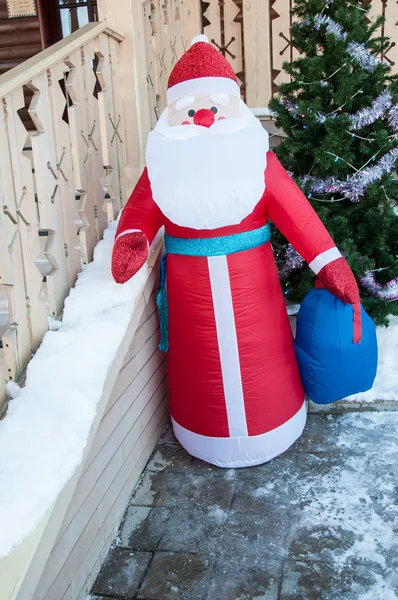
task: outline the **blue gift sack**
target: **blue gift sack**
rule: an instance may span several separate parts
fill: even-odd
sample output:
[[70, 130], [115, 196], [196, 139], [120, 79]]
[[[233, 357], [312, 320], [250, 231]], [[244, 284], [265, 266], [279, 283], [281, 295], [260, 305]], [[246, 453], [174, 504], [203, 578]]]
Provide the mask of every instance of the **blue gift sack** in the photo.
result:
[[324, 289], [313, 289], [308, 293], [301, 306], [298, 316], [295, 344], [300, 373], [306, 394], [314, 403], [327, 404], [357, 393], [366, 391], [372, 388], [377, 372], [378, 355], [376, 329], [372, 320], [362, 307], [362, 338], [360, 344], [353, 344], [354, 320], [353, 305], [347, 305]]

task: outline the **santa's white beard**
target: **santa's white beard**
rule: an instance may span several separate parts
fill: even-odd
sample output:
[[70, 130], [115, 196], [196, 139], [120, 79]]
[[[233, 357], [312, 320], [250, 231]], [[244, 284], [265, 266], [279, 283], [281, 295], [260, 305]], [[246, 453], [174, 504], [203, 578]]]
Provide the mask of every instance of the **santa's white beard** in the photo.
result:
[[194, 125], [188, 125], [169, 127], [167, 121], [167, 109], [162, 115], [154, 130], [149, 136], [146, 154], [147, 167], [154, 200], [167, 218], [174, 223], [181, 226], [196, 229], [214, 229], [239, 223], [252, 212], [264, 193], [265, 181], [266, 154], [269, 148], [267, 132], [242, 101], [242, 115], [238, 118], [218, 121], [208, 129]]

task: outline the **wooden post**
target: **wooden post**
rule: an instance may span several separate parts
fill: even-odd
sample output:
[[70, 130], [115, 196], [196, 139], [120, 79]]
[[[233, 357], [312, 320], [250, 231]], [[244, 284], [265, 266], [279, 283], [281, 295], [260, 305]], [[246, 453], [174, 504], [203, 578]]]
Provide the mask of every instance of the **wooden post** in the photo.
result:
[[271, 61], [270, 32], [270, 11], [269, 0], [243, 0], [244, 12], [243, 16], [244, 24], [246, 88], [246, 98], [247, 104], [251, 107], [263, 107], [267, 106], [272, 94]]
[[36, 351], [47, 328], [47, 310], [42, 291], [42, 276], [35, 262], [41, 254], [37, 217], [37, 207], [35, 199], [35, 190], [31, 158], [24, 153], [27, 136], [27, 132], [18, 115], [18, 110], [25, 105], [22, 87], [17, 89], [5, 98], [7, 109], [7, 125], [9, 149], [11, 158], [11, 167], [13, 179], [14, 194], [17, 210], [18, 229], [21, 241], [28, 320], [31, 339], [31, 350]]
[[118, 67], [118, 78], [120, 85], [118, 92], [123, 108], [124, 116], [124, 134], [126, 142], [126, 149], [127, 163], [125, 169], [124, 203], [126, 201], [139, 176], [141, 170], [144, 164], [144, 144], [143, 139], [148, 129], [148, 115], [146, 111], [147, 102], [145, 100], [146, 83], [143, 65], [144, 50], [143, 29], [142, 21], [140, 21], [141, 7], [141, 1], [136, 0], [132, 3], [128, 0], [98, 0], [98, 6], [99, 18], [113, 26], [126, 37], [121, 46]]
[[17, 380], [31, 355], [31, 345], [28, 324], [28, 319], [21, 244], [18, 226], [17, 206], [15, 200], [13, 182], [7, 135], [5, 127], [4, 103], [0, 102], [0, 159], [1, 165], [0, 176], [0, 283], [7, 291], [9, 318], [11, 324], [18, 324], [18, 329], [11, 334], [10, 330], [6, 331], [3, 338], [3, 350], [7, 357], [7, 364], [0, 365], [0, 407], [5, 395], [5, 381]]
[[63, 61], [56, 64], [51, 70], [52, 84], [49, 89], [51, 112], [55, 151], [57, 161], [56, 170], [58, 174], [59, 194], [59, 200], [61, 207], [62, 226], [64, 247], [66, 259], [69, 283], [69, 288], [74, 285], [78, 274], [81, 268], [81, 256], [78, 244], [78, 229], [75, 222], [77, 217], [77, 208], [76, 193], [73, 176], [73, 166], [69, 125], [63, 119], [64, 113], [67, 101], [58, 82], [64, 81], [67, 76], [68, 67]]
[[50, 71], [41, 74], [34, 78], [30, 85], [35, 91], [33, 99], [37, 98], [29, 110], [32, 118], [37, 123], [38, 133], [31, 138], [40, 223], [40, 229], [47, 234], [44, 253], [51, 269], [47, 274], [47, 284], [49, 311], [52, 316], [57, 316], [62, 312], [64, 300], [69, 290], [69, 284], [62, 228], [62, 212], [59, 191], [59, 174], [57, 170], [57, 158], [54, 143], [54, 137], [48, 88], [55, 83], [48, 79]]
[[81, 48], [70, 54], [66, 62], [69, 68], [69, 72], [66, 87], [71, 99], [72, 103], [68, 108], [75, 185], [76, 193], [80, 196], [78, 210], [80, 218], [79, 233], [81, 255], [83, 264], [91, 262], [94, 248], [98, 240], [96, 229], [95, 200], [95, 192], [91, 175], [91, 164], [89, 136], [91, 131], [86, 106], [86, 79], [85, 68], [86, 60], [90, 60], [90, 56], [86, 57], [85, 49]]
[[273, 86], [274, 92], [281, 83], [289, 81], [289, 76], [283, 69], [283, 63], [291, 61], [293, 57], [296, 58], [298, 54], [297, 50], [292, 48], [290, 35], [291, 19], [290, 10], [293, 4], [292, 0], [276, 0], [273, 6], [273, 17], [271, 27], [272, 61]]
[[190, 44], [191, 40], [198, 34], [202, 33], [202, 25], [201, 4], [200, 0], [185, 0], [185, 7], [184, 20], [185, 34], [188, 44]]

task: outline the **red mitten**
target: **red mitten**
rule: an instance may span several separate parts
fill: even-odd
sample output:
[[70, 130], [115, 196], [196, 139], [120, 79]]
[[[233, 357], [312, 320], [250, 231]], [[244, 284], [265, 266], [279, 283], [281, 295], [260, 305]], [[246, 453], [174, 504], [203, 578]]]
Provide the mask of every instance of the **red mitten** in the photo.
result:
[[344, 258], [340, 258], [328, 264], [319, 272], [318, 276], [321, 286], [317, 283], [317, 287], [324, 287], [332, 294], [347, 304], [358, 304], [360, 301], [360, 295], [357, 283], [353, 273], [348, 264]]
[[123, 284], [133, 277], [143, 265], [146, 261], [148, 257], [148, 242], [144, 233], [140, 232], [133, 232], [121, 236], [116, 241], [113, 248], [112, 259], [112, 274], [116, 283]]
[[340, 258], [325, 266], [318, 274], [318, 279], [316, 286], [325, 288], [332, 294], [347, 304], [352, 304], [354, 311], [354, 343], [360, 343], [362, 335], [361, 314], [360, 294], [356, 280], [352, 271], [344, 258]]

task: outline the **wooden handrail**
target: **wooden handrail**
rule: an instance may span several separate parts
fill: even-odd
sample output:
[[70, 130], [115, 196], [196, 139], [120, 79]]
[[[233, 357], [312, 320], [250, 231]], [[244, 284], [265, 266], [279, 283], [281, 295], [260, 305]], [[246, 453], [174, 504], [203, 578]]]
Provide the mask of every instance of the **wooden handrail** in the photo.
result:
[[69, 36], [29, 59], [4, 74], [0, 76], [0, 98], [2, 98], [16, 89], [26, 84], [34, 77], [45, 71], [63, 60], [70, 54], [103, 32], [110, 37], [120, 42], [124, 40], [124, 36], [108, 26], [104, 21], [99, 23], [89, 23]]

